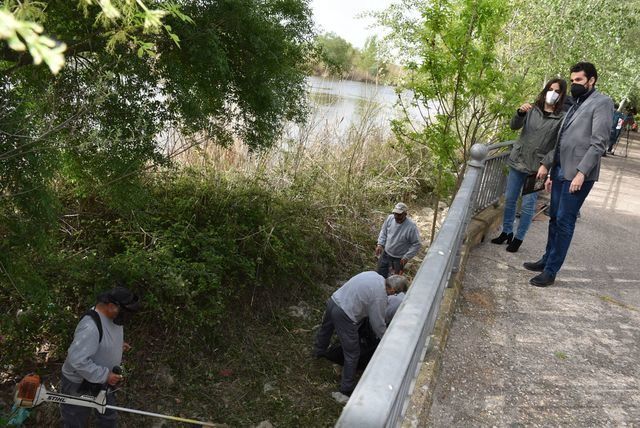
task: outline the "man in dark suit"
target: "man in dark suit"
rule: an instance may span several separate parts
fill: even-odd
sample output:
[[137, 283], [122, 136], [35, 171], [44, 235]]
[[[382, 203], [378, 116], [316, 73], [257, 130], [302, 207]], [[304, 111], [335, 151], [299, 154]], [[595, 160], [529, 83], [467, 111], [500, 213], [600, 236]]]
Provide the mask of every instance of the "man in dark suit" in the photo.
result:
[[575, 102], [566, 115], [558, 136], [554, 161], [546, 182], [547, 191], [551, 191], [550, 217], [546, 250], [542, 258], [536, 262], [523, 263], [526, 269], [542, 273], [530, 279], [530, 284], [540, 287], [545, 287], [554, 283], [556, 275], [563, 264], [571, 242], [579, 210], [594, 184], [598, 180], [601, 158], [607, 147], [614, 109], [612, 100], [594, 89], [598, 77], [595, 66], [587, 62], [580, 62], [570, 68], [571, 94]]

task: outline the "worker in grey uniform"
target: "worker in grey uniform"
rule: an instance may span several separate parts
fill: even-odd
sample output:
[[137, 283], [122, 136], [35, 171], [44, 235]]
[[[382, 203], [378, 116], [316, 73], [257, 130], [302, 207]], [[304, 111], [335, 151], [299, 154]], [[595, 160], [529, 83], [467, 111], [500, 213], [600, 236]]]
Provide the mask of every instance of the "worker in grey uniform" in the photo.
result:
[[388, 296], [388, 304], [385, 313], [385, 321], [388, 327], [389, 326], [399, 307], [404, 299], [406, 294], [406, 289], [396, 294]]
[[407, 279], [396, 274], [386, 279], [372, 270], [355, 275], [341, 287], [328, 299], [321, 326], [317, 333], [313, 353], [314, 357], [318, 358], [323, 356], [330, 344], [331, 338], [335, 330], [342, 347], [344, 359], [340, 392], [349, 397], [356, 385], [356, 372], [360, 355], [360, 347], [358, 329], [366, 317], [376, 337], [381, 338], [386, 329], [385, 316], [388, 296], [407, 289]]
[[403, 274], [406, 263], [417, 254], [421, 246], [419, 231], [415, 223], [407, 217], [408, 208], [404, 203], [398, 202], [391, 213], [384, 222], [379, 234], [375, 251], [375, 254], [378, 260], [377, 272], [385, 278], [392, 274]]
[[[120, 367], [123, 352], [131, 347], [124, 341], [123, 325], [126, 314], [137, 310], [139, 306], [139, 298], [125, 287], [117, 287], [103, 293], [98, 296], [96, 305], [83, 316], [76, 327], [73, 340], [62, 368], [61, 393], [72, 395], [90, 395], [94, 396], [108, 385], [112, 387], [122, 380], [122, 375], [114, 372], [114, 367]], [[71, 405], [60, 405], [64, 428], [81, 428], [87, 426], [91, 408]], [[104, 414], [100, 414], [95, 410], [98, 428], [117, 428], [117, 412], [108, 408]], [[107, 393], [107, 404], [114, 405], [115, 401], [112, 393]]]

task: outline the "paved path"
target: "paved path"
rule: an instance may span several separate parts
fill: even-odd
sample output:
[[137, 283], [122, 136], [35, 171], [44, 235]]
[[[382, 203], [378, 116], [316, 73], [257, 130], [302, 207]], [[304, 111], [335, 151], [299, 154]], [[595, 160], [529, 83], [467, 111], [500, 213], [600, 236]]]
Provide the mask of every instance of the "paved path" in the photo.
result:
[[511, 255], [504, 247], [485, 242], [472, 251], [466, 270], [463, 293], [456, 312], [429, 416], [429, 423], [434, 427], [505, 426], [561, 426], [565, 427], [640, 426], [640, 140], [632, 141], [628, 158], [618, 156], [603, 158], [600, 179], [585, 202], [566, 261], [553, 286], [544, 289], [530, 286], [527, 281], [535, 274], [522, 268], [522, 261], [536, 261], [544, 250], [548, 221], [546, 215], [534, 222], [519, 252]]

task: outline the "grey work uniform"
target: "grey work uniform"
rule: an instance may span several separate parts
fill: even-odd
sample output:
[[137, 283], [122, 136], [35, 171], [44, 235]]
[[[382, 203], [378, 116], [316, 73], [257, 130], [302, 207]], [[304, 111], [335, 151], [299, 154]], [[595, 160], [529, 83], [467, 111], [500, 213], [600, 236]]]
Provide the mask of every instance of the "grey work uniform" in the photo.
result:
[[395, 221], [394, 215], [389, 215], [383, 224], [376, 244], [383, 246], [384, 250], [379, 259], [377, 270], [379, 274], [386, 278], [389, 276], [390, 266], [397, 275], [403, 268], [400, 262], [402, 258], [409, 260], [415, 256], [421, 247], [421, 243], [418, 229], [416, 224], [411, 219], [407, 218], [401, 223]]
[[376, 272], [371, 271], [361, 273], [353, 277], [334, 293], [328, 300], [321, 327], [317, 333], [314, 352], [319, 355], [328, 348], [334, 329], [343, 348], [344, 362], [340, 391], [347, 394], [351, 393], [355, 387], [355, 378], [360, 352], [358, 328], [364, 319], [368, 318], [372, 329], [378, 338], [382, 337], [386, 329], [385, 318], [385, 312], [387, 304], [387, 296], [384, 278]]
[[[103, 334], [102, 340], [99, 342], [99, 330], [94, 320], [88, 316], [82, 318], [76, 328], [73, 341], [69, 348], [67, 356], [62, 368], [62, 380], [61, 393], [80, 396], [79, 389], [83, 380], [95, 383], [106, 384], [108, 376], [113, 367], [121, 364], [123, 348], [123, 327], [115, 324], [109, 318], [98, 312], [102, 324]], [[82, 428], [87, 426], [92, 408], [70, 405], [60, 405], [61, 413], [65, 428]], [[97, 426], [101, 428], [117, 428], [117, 412], [109, 409], [102, 415], [95, 411]], [[115, 401], [112, 393], [107, 393], [107, 404], [114, 405]]]

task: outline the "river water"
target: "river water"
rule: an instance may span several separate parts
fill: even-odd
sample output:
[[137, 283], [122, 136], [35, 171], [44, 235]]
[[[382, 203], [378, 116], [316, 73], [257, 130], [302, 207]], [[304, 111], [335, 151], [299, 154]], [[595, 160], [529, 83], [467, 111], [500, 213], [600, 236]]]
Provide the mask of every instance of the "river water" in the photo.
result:
[[[416, 107], [412, 106], [412, 94], [408, 91], [404, 91], [398, 94], [395, 88], [385, 85], [378, 85], [346, 80], [337, 80], [313, 76], [307, 78], [310, 112], [307, 123], [303, 127], [307, 133], [323, 134], [323, 139], [327, 140], [327, 135], [334, 135], [328, 139], [342, 139], [346, 133], [355, 127], [361, 127], [375, 128], [378, 133], [387, 134], [391, 133], [390, 123], [392, 119], [402, 117], [405, 110], [417, 121], [421, 114]], [[293, 136], [298, 135], [300, 128], [293, 126]]]

